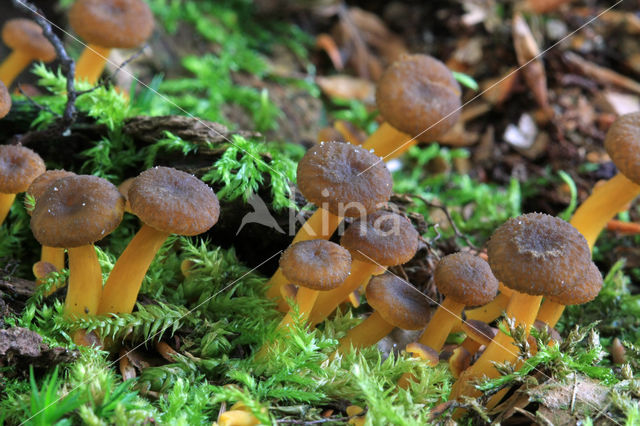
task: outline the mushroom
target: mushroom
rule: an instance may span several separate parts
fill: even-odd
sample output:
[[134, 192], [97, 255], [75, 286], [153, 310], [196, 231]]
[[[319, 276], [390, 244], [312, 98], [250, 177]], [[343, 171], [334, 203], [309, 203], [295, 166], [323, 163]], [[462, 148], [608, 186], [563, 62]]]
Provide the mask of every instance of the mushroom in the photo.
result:
[[162, 167], [155, 167], [141, 173], [130, 186], [128, 193], [131, 210], [144, 224], [127, 246], [116, 262], [106, 282], [98, 311], [99, 314], [132, 312], [141, 285], [147, 270], [157, 252], [169, 235], [174, 234], [189, 236], [198, 235], [208, 230], [217, 222], [219, 214], [219, 202], [211, 188], [193, 175], [172, 168]]
[[16, 194], [26, 191], [34, 179], [41, 174], [45, 172], [46, 167], [41, 157], [33, 151], [25, 147], [17, 145], [0, 145], [0, 224], [3, 223], [15, 199]]
[[420, 344], [419, 342], [412, 342], [406, 345], [405, 351], [415, 357], [425, 361], [428, 366], [433, 367], [437, 366], [439, 362], [439, 353], [428, 346]]
[[[536, 317], [542, 296], [553, 296], [572, 288], [583, 278], [583, 270], [591, 264], [589, 247], [585, 239], [573, 226], [559, 218], [539, 213], [530, 213], [510, 219], [495, 231], [488, 242], [488, 251], [489, 263], [494, 275], [507, 286], [514, 290], [506, 309], [506, 315], [514, 320], [514, 325], [523, 327], [527, 335]], [[450, 398], [455, 399], [461, 395], [478, 396], [480, 391], [471, 385], [472, 380], [483, 376], [494, 378], [500, 374], [493, 364], [497, 363], [514, 362], [518, 357], [513, 345], [513, 338], [505, 333], [499, 332], [477, 361], [463, 373], [453, 387]]]
[[5, 117], [9, 112], [11, 108], [12, 104], [12, 100], [8, 90], [4, 83], [0, 79], [0, 119]]
[[468, 368], [471, 362], [472, 355], [466, 348], [462, 346], [457, 346], [454, 350], [448, 361], [451, 372], [454, 378], [458, 378], [462, 372]]
[[[44, 172], [34, 179], [27, 189], [26, 194], [30, 195], [36, 203], [38, 199], [42, 196], [49, 187], [59, 179], [70, 176], [75, 176], [75, 173], [64, 170], [50, 170]], [[64, 266], [64, 247], [52, 247], [43, 245], [41, 249], [41, 256], [40, 260], [43, 262], [47, 262], [53, 265], [57, 271], [63, 270]], [[27, 206], [25, 197], [25, 207], [28, 214], [32, 214], [30, 209], [34, 206]]]
[[38, 198], [31, 217], [31, 228], [36, 239], [44, 246], [67, 248], [69, 259], [69, 279], [68, 290], [65, 302], [65, 313], [73, 318], [96, 314], [102, 291], [102, 275], [96, 252], [93, 244], [113, 231], [123, 219], [124, 200], [115, 186], [103, 179], [95, 176], [76, 175], [58, 179]]
[[607, 222], [640, 194], [640, 112], [635, 112], [618, 117], [610, 127], [605, 138], [605, 149], [620, 172], [604, 184], [594, 189], [591, 195], [578, 207], [570, 221], [585, 237], [588, 243], [589, 247], [593, 247], [599, 234], [604, 228]]
[[440, 351], [453, 327], [457, 322], [465, 306], [476, 306], [486, 304], [495, 298], [498, 290], [498, 282], [491, 271], [489, 265], [484, 259], [466, 252], [459, 252], [444, 257], [437, 264], [434, 274], [434, 280], [439, 292], [446, 296], [437, 310], [420, 338], [419, 343], [431, 347], [436, 351]]
[[419, 235], [407, 218], [399, 214], [383, 211], [377, 211], [352, 223], [347, 229], [341, 238], [341, 245], [351, 252], [353, 258], [351, 273], [342, 285], [335, 289], [321, 294], [313, 308], [310, 321], [312, 325], [322, 321], [347, 297], [361, 285], [366, 284], [372, 275], [378, 275], [384, 272], [387, 267], [403, 264], [411, 260], [417, 251]]
[[603, 284], [603, 279], [599, 270], [595, 264], [592, 262], [581, 271], [582, 277], [578, 280], [574, 286], [567, 286], [561, 290], [558, 294], [550, 295], [546, 298], [539, 311], [536, 319], [544, 323], [553, 328], [557, 323], [566, 305], [574, 305], [586, 303], [594, 299], [599, 293]]
[[385, 122], [363, 143], [363, 148], [370, 150], [387, 161], [400, 155], [420, 140], [425, 141], [433, 141], [446, 133], [458, 121], [461, 107], [461, 88], [448, 68], [440, 61], [428, 55], [417, 54], [415, 55], [406, 55], [386, 69], [378, 82], [376, 90], [376, 103]]
[[367, 303], [375, 310], [367, 319], [352, 329], [340, 340], [337, 352], [343, 353], [351, 347], [356, 348], [366, 347], [375, 344], [396, 327], [408, 330], [418, 330], [424, 327], [429, 316], [430, 309], [424, 295], [415, 288], [391, 273], [387, 273], [372, 278], [366, 288]]
[[488, 346], [496, 335], [497, 333], [497, 329], [495, 329], [484, 322], [476, 320], [468, 320], [463, 322], [462, 326], [462, 330], [467, 336], [461, 345], [472, 355], [476, 353], [480, 348], [482, 346]]
[[[289, 247], [281, 256], [280, 265], [285, 276], [291, 283], [297, 285], [296, 302], [301, 320], [306, 321], [320, 292], [326, 292], [334, 289], [343, 283], [348, 276], [351, 268], [351, 256], [349, 251], [337, 244], [321, 239], [298, 242]], [[281, 322], [280, 327], [286, 326], [294, 320], [290, 311]]]
[[[317, 238], [327, 239], [334, 233], [344, 216], [357, 217], [374, 212], [391, 197], [392, 179], [389, 171], [379, 158], [363, 148], [340, 142], [321, 142], [309, 149], [298, 164], [297, 173], [298, 186], [304, 197], [319, 207], [298, 232], [291, 243]], [[282, 286], [288, 282], [279, 268], [268, 283], [269, 289], [266, 295], [270, 298], [279, 298]]]
[[56, 58], [56, 53], [54, 47], [44, 36], [41, 28], [37, 23], [27, 19], [18, 18], [9, 20], [4, 24], [2, 31], [2, 38], [5, 44], [12, 49], [12, 53], [0, 64], [0, 80], [9, 88], [15, 79], [32, 61], [37, 60], [45, 62], [49, 62]]
[[77, 0], [69, 10], [69, 22], [74, 31], [88, 43], [76, 64], [76, 80], [85, 80], [94, 85], [102, 72], [107, 59], [112, 48], [133, 48], [137, 47], [146, 41], [152, 33], [154, 23], [153, 16], [146, 2], [139, 0]]

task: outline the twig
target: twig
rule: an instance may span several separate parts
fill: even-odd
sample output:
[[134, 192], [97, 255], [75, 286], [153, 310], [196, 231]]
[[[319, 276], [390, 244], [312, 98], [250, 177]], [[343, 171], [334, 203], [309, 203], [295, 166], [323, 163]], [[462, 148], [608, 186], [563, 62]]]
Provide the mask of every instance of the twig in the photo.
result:
[[53, 31], [50, 23], [44, 16], [41, 10], [26, 0], [12, 0], [14, 7], [25, 11], [34, 19], [43, 30], [43, 34], [53, 45], [61, 65], [61, 69], [67, 80], [66, 86], [67, 100], [64, 112], [60, 122], [60, 129], [61, 133], [66, 133], [76, 120], [77, 112], [75, 106], [75, 102], [78, 94], [75, 89], [75, 63], [68, 55], [60, 39]]
[[471, 242], [467, 236], [460, 232], [457, 226], [453, 220], [448, 210], [445, 206], [431, 202], [419, 195], [409, 195], [420, 200], [429, 207], [436, 208], [442, 210], [451, 226], [456, 236], [463, 239], [468, 246], [474, 250], [479, 251], [477, 247]]
[[23, 91], [22, 85], [19, 82], [18, 87], [18, 89], [22, 96], [24, 96], [28, 102], [39, 110], [42, 111], [46, 111], [50, 113], [59, 118], [61, 117], [61, 115], [52, 110], [49, 106], [40, 104], [34, 100], [33, 99], [33, 98]]

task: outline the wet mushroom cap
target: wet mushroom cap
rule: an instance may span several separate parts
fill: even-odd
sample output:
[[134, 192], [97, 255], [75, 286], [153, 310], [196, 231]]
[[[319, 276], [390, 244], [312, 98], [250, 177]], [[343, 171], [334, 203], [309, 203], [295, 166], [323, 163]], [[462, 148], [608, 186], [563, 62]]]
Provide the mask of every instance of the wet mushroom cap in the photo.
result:
[[201, 180], [190, 174], [169, 167], [154, 167], [143, 172], [132, 182], [128, 192], [128, 199], [132, 213], [136, 215], [146, 224], [160, 231], [188, 236], [198, 235], [210, 229], [218, 220], [220, 207], [218, 200], [211, 188]]
[[36, 22], [26, 19], [18, 18], [7, 21], [3, 27], [2, 32], [2, 38], [6, 45], [13, 49], [26, 52], [34, 58], [45, 62], [49, 62], [56, 58], [56, 53], [54, 47], [44, 36], [41, 28]]
[[34, 179], [45, 172], [46, 168], [45, 164], [41, 157], [33, 151], [25, 147], [17, 145], [0, 145], [0, 193], [9, 194], [17, 194], [26, 191]]
[[447, 297], [466, 306], [479, 306], [488, 303], [496, 297], [499, 284], [488, 263], [480, 257], [466, 252], [460, 252], [444, 256], [437, 264], [434, 274], [434, 280], [439, 291]]
[[147, 4], [141, 0], [77, 0], [69, 10], [69, 22], [74, 31], [89, 43], [106, 48], [134, 48], [145, 42], [151, 34], [154, 26], [153, 16]]
[[427, 303], [424, 295], [418, 290], [393, 274], [387, 273], [372, 278], [369, 282], [366, 289], [366, 296], [368, 304], [377, 312], [389, 323], [397, 327], [408, 330], [417, 330], [425, 327], [429, 318], [430, 308]]
[[630, 180], [637, 184], [640, 184], [640, 112], [629, 113], [616, 119], [609, 129], [606, 135], [604, 145], [608, 154], [620, 172]]
[[490, 265], [494, 275], [506, 286], [519, 292], [531, 295], [555, 295], [571, 289], [573, 285], [581, 279], [583, 271], [591, 262], [591, 252], [583, 235], [574, 227], [562, 219], [541, 213], [529, 213], [508, 220], [495, 231], [488, 242], [487, 251]]
[[12, 102], [9, 92], [7, 88], [1, 80], [0, 83], [0, 118], [5, 117], [9, 112], [11, 108]]
[[573, 286], [566, 286], [562, 292], [548, 296], [549, 299], [561, 305], [576, 305], [586, 303], [594, 299], [599, 293], [603, 284], [603, 278], [599, 270], [592, 261], [587, 267], [581, 268], [580, 276]]
[[307, 240], [291, 245], [282, 255], [280, 259], [280, 266], [284, 275], [291, 283], [320, 291], [327, 291], [337, 287], [349, 276], [351, 265], [351, 255], [347, 250], [337, 244], [324, 240]]
[[113, 184], [99, 177], [86, 175], [77, 175], [61, 178], [54, 182], [38, 199], [31, 217], [31, 228], [36, 239], [43, 245], [51, 247], [59, 247], [72, 248], [94, 243], [112, 232], [122, 221], [124, 210], [124, 199]]
[[387, 202], [391, 196], [392, 184], [390, 172], [380, 158], [365, 149], [347, 143], [337, 142], [321, 142], [310, 148], [300, 161], [297, 170], [297, 178], [299, 189], [307, 199], [319, 207], [326, 208], [333, 214], [339, 216], [356, 217], [376, 211], [380, 204]]
[[386, 69], [379, 80], [376, 90], [376, 102], [381, 114], [389, 124], [400, 131], [425, 141], [433, 141], [448, 131], [459, 119], [461, 103], [461, 89], [451, 72], [442, 62], [428, 55], [417, 54], [405, 56]]
[[371, 263], [378, 263], [384, 266], [393, 266], [403, 264], [411, 260], [417, 251], [419, 234], [407, 218], [399, 214], [383, 211], [377, 211], [352, 223], [347, 229], [341, 238], [341, 245], [350, 251], [354, 259]]

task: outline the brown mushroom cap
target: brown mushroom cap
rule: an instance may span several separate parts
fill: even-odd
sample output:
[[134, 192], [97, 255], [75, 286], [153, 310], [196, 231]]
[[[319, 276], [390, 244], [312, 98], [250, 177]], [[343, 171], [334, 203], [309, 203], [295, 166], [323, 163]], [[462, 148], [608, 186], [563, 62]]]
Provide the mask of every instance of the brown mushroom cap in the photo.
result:
[[381, 114], [389, 124], [400, 131], [424, 141], [433, 141], [448, 131], [459, 119], [461, 103], [461, 89], [451, 72], [442, 62], [428, 55], [417, 54], [404, 56], [385, 70], [378, 82], [376, 92], [376, 102]]
[[437, 264], [434, 274], [434, 280], [438, 290], [448, 298], [467, 306], [477, 306], [487, 304], [496, 297], [499, 283], [493, 274], [488, 263], [480, 257], [464, 252], [459, 252], [443, 257]]
[[321, 142], [310, 148], [298, 164], [297, 173], [298, 186], [305, 197], [319, 207], [327, 208], [332, 214], [339, 216], [358, 217], [365, 213], [370, 213], [378, 209], [379, 205], [388, 201], [392, 190], [392, 179], [389, 171], [379, 157], [364, 149], [347, 143], [337, 142]]
[[319, 291], [327, 291], [337, 287], [349, 276], [351, 265], [351, 255], [347, 250], [337, 244], [324, 240], [317, 239], [298, 242], [290, 246], [282, 255], [280, 259], [280, 266], [285, 277], [295, 284]]
[[69, 10], [69, 22], [75, 32], [88, 42], [106, 48], [133, 48], [139, 46], [147, 40], [152, 32], [154, 24], [153, 16], [146, 2], [139, 0], [77, 0]]
[[574, 227], [562, 219], [541, 213], [531, 213], [509, 219], [494, 232], [489, 241], [487, 248], [489, 263], [494, 274], [504, 285], [522, 293], [533, 295], [555, 295], [571, 289], [582, 277], [583, 271], [591, 262], [591, 252], [583, 235]]
[[586, 303], [594, 299], [599, 293], [603, 284], [603, 278], [599, 270], [595, 264], [592, 262], [586, 267], [580, 269], [580, 277], [573, 286], [566, 286], [560, 293], [548, 296], [549, 299], [561, 305], [574, 305]]
[[370, 280], [366, 288], [366, 296], [368, 304], [377, 312], [389, 323], [397, 327], [408, 330], [417, 330], [425, 327], [429, 318], [430, 308], [424, 296], [421, 292], [391, 273], [375, 276]]
[[483, 345], [488, 345], [491, 341], [497, 334], [497, 330], [490, 326], [486, 323], [482, 321], [476, 320], [468, 320], [463, 322], [461, 328], [464, 333], [475, 341]]
[[219, 215], [219, 202], [212, 189], [199, 179], [192, 175], [172, 168], [164, 167], [154, 167], [143, 172], [136, 178], [129, 188], [128, 197], [132, 212], [140, 218], [147, 225], [164, 232], [188, 236], [196, 235], [204, 232], [211, 228], [217, 222]]
[[385, 211], [377, 211], [352, 223], [346, 230], [341, 239], [341, 245], [350, 251], [354, 259], [371, 263], [378, 263], [384, 266], [393, 266], [402, 264], [411, 260], [417, 251], [419, 235], [407, 218], [401, 215]]
[[52, 183], [61, 178], [71, 176], [75, 176], [75, 173], [68, 171], [59, 169], [57, 170], [49, 170], [44, 172], [34, 179], [26, 191], [30, 195], [37, 201], [40, 197], [48, 188]]
[[6, 45], [15, 50], [24, 51], [28, 53], [34, 58], [45, 62], [49, 62], [56, 58], [56, 53], [54, 47], [43, 35], [42, 29], [36, 22], [26, 19], [18, 18], [7, 21], [3, 27], [2, 32], [2, 38]]
[[109, 234], [118, 226], [122, 219], [124, 210], [124, 199], [114, 185], [104, 179], [95, 176], [81, 175], [75, 175], [59, 179], [44, 192], [38, 199], [31, 218], [31, 228], [36, 239], [43, 245], [51, 247], [59, 247], [72, 248], [94, 243]]
[[439, 361], [439, 353], [432, 348], [426, 345], [424, 345], [418, 342], [412, 342], [406, 345], [406, 351], [423, 360], [426, 361], [428, 366], [434, 367], [438, 365]]
[[45, 172], [46, 167], [41, 157], [33, 151], [25, 147], [17, 145], [0, 145], [0, 193], [9, 194], [17, 194], [26, 191], [33, 180], [41, 174]]
[[611, 126], [606, 135], [604, 145], [607, 152], [618, 169], [625, 177], [637, 184], [640, 184], [640, 112], [635, 112], [618, 117]]
[[0, 80], [0, 118], [5, 117], [9, 112], [11, 108], [12, 102], [11, 97], [7, 88], [4, 83]]

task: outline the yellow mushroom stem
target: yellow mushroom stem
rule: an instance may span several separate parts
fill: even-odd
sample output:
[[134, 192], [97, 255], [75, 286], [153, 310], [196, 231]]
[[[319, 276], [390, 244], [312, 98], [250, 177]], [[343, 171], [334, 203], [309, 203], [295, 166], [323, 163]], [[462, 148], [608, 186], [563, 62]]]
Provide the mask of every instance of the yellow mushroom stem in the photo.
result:
[[340, 339], [336, 352], [345, 353], [350, 347], [357, 348], [367, 347], [375, 344], [383, 338], [393, 330], [394, 326], [386, 321], [378, 312], [374, 311], [368, 318], [348, 332], [346, 336]]
[[41, 261], [50, 263], [59, 271], [65, 268], [64, 257], [65, 253], [64, 248], [44, 246], [42, 246], [41, 251]]
[[483, 345], [477, 341], [470, 336], [467, 336], [461, 344], [461, 347], [465, 348], [471, 355], [475, 354], [480, 348]]
[[19, 74], [34, 60], [33, 56], [24, 51], [17, 50], [13, 50], [11, 54], [0, 64], [0, 79], [8, 88]]
[[[499, 293], [494, 300], [482, 306], [465, 311], [466, 320], [476, 320], [489, 323], [500, 317], [505, 310], [513, 291], [499, 282]], [[462, 330], [462, 323], [461, 321], [452, 328], [451, 332], [458, 332]]]
[[[594, 189], [591, 195], [580, 205], [571, 218], [570, 222], [586, 239], [590, 249], [592, 250], [598, 236], [605, 227], [608, 221], [621, 211], [640, 194], [640, 185], [635, 184], [619, 172], [616, 176]], [[549, 300], [545, 300], [540, 309], [537, 319], [554, 328], [561, 316], [565, 306]]]
[[361, 285], [367, 282], [372, 275], [378, 275], [384, 272], [386, 268], [367, 262], [365, 262], [354, 259], [351, 265], [351, 270], [350, 274], [344, 282], [337, 288], [333, 290], [322, 292], [318, 297], [311, 313], [309, 323], [313, 325], [320, 323], [325, 319], [336, 309], [338, 305]]
[[417, 140], [406, 134], [396, 129], [385, 121], [373, 134], [369, 136], [362, 146], [364, 149], [371, 150], [377, 155], [383, 158], [385, 162], [397, 157], [406, 151], [412, 146], [416, 144]]
[[[454, 400], [463, 395], [474, 397], [480, 396], [481, 392], [472, 385], [473, 380], [485, 376], [489, 378], [497, 378], [500, 374], [493, 364], [509, 362], [513, 363], [517, 360], [519, 352], [511, 336], [500, 331], [474, 364], [463, 372], [453, 386], [449, 399]], [[523, 326], [527, 335], [536, 317], [541, 302], [542, 296], [532, 296], [514, 291], [506, 310], [507, 316], [515, 319], [515, 325]], [[457, 419], [465, 412], [459, 408], [455, 414]]]
[[[309, 318], [309, 315], [320, 292], [319, 291], [310, 289], [300, 285], [296, 294], [296, 303], [298, 307], [298, 316], [303, 323]], [[292, 315], [292, 311], [290, 310], [280, 323], [278, 327], [281, 328], [288, 326], [294, 322], [294, 318]]]
[[92, 44], [88, 44], [77, 61], [76, 64], [76, 75], [75, 79], [78, 81], [84, 80], [93, 85], [96, 83], [103, 71], [111, 49]]
[[141, 284], [148, 269], [157, 252], [170, 234], [144, 224], [127, 246], [116, 262], [106, 282], [98, 311], [99, 314], [116, 313], [131, 313], [134, 307]]
[[16, 194], [10, 194], [0, 193], [0, 224], [2, 224], [6, 218], [12, 206], [16, 196]]
[[[318, 209], [305, 223], [296, 234], [291, 244], [312, 239], [323, 239], [328, 240], [335, 231], [342, 220], [342, 218], [331, 213], [324, 209]], [[268, 298], [282, 300], [281, 295], [281, 287], [289, 282], [288, 281], [279, 267], [267, 284], [268, 288], [266, 295]], [[284, 311], [288, 310], [288, 305], [285, 303], [278, 306], [279, 310]]]
[[217, 425], [222, 426], [252, 426], [261, 424], [260, 420], [257, 419], [252, 413], [242, 410], [230, 410], [225, 412], [221, 413], [218, 419]]
[[[64, 311], [67, 316], [71, 318], [76, 318], [96, 315], [102, 292], [102, 274], [97, 255], [94, 246], [92, 244], [68, 249], [69, 259], [69, 282]], [[80, 330], [74, 334], [73, 338], [76, 343], [86, 345], [87, 343], [84, 331]]]
[[460, 316], [465, 306], [464, 304], [454, 301], [451, 297], [446, 297], [433, 315], [418, 342], [433, 349], [437, 352], [441, 350], [453, 326], [460, 321]]
[[347, 123], [341, 120], [337, 120], [334, 124], [334, 129], [338, 131], [344, 138], [348, 142], [354, 145], [361, 145], [362, 141], [356, 134], [352, 132], [352, 131], [347, 125]]

